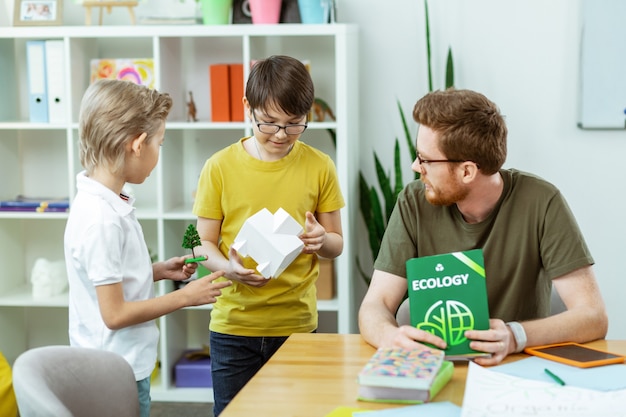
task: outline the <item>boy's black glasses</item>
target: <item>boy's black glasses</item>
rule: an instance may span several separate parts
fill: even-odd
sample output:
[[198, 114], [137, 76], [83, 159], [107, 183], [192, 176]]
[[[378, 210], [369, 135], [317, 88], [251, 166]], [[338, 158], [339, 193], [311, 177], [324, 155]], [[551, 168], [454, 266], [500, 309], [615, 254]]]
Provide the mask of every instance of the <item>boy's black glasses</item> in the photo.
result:
[[257, 121], [256, 115], [254, 111], [252, 111], [254, 121], [257, 126], [258, 130], [262, 133], [267, 134], [274, 134], [278, 133], [280, 129], [284, 129], [287, 135], [298, 135], [303, 133], [307, 128], [309, 124], [290, 124], [285, 126], [272, 123], [261, 123]]

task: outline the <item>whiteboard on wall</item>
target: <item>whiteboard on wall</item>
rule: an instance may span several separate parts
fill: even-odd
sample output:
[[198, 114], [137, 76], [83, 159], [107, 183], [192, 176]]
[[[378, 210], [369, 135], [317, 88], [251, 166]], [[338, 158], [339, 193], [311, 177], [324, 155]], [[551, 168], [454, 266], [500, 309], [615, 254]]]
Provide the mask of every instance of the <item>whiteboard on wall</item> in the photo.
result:
[[581, 66], [580, 127], [584, 129], [626, 129], [626, 0], [583, 0], [582, 21]]

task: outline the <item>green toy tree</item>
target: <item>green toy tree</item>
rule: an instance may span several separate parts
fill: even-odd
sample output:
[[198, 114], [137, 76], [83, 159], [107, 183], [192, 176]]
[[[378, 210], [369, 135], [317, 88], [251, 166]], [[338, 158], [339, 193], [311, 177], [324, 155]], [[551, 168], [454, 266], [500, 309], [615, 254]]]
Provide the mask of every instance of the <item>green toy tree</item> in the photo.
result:
[[205, 261], [207, 258], [203, 256], [199, 257], [195, 256], [194, 248], [201, 245], [201, 240], [196, 228], [193, 224], [189, 224], [183, 238], [182, 247], [191, 250], [193, 257], [185, 260], [185, 263]]

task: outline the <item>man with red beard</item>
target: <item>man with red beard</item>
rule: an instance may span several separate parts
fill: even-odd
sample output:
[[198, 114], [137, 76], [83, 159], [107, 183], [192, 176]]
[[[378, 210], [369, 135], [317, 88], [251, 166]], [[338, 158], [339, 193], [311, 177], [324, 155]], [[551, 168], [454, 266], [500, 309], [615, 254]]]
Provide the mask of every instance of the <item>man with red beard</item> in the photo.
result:
[[[445, 350], [446, 344], [440, 337], [408, 325], [397, 325], [395, 314], [407, 291], [406, 261], [412, 258], [482, 248], [484, 253], [490, 316], [490, 329], [466, 331], [465, 336], [472, 341], [470, 347], [475, 350], [492, 353], [491, 357], [475, 358], [479, 365], [496, 365], [509, 354], [522, 351], [524, 347], [568, 341], [585, 342], [605, 337], [608, 326], [608, 319], [592, 266], [594, 262], [567, 202], [555, 186], [536, 176], [513, 169], [502, 169], [506, 156], [507, 127], [497, 106], [481, 94], [473, 91], [448, 89], [429, 93], [416, 103], [412, 114], [419, 127], [416, 144], [418, 154], [411, 168], [420, 174], [420, 180], [410, 182], [400, 194], [383, 238], [368, 291], [362, 302], [359, 313], [360, 332], [366, 341], [375, 347], [392, 346], [415, 348], [425, 342]], [[550, 317], [550, 297], [553, 285], [568, 309]]]

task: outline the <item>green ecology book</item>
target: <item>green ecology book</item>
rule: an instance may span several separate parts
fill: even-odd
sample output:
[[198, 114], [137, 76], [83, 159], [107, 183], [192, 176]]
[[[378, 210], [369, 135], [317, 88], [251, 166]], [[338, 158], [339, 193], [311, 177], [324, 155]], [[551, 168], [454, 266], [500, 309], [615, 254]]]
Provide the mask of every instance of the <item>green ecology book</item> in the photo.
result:
[[490, 354], [473, 350], [469, 346], [470, 341], [463, 335], [466, 330], [489, 330], [489, 316], [483, 253], [481, 248], [474, 250], [414, 258], [406, 262], [411, 324], [422, 330], [435, 334], [445, 340], [448, 346], [445, 352], [447, 360], [469, 359], [480, 356], [489, 356]]

